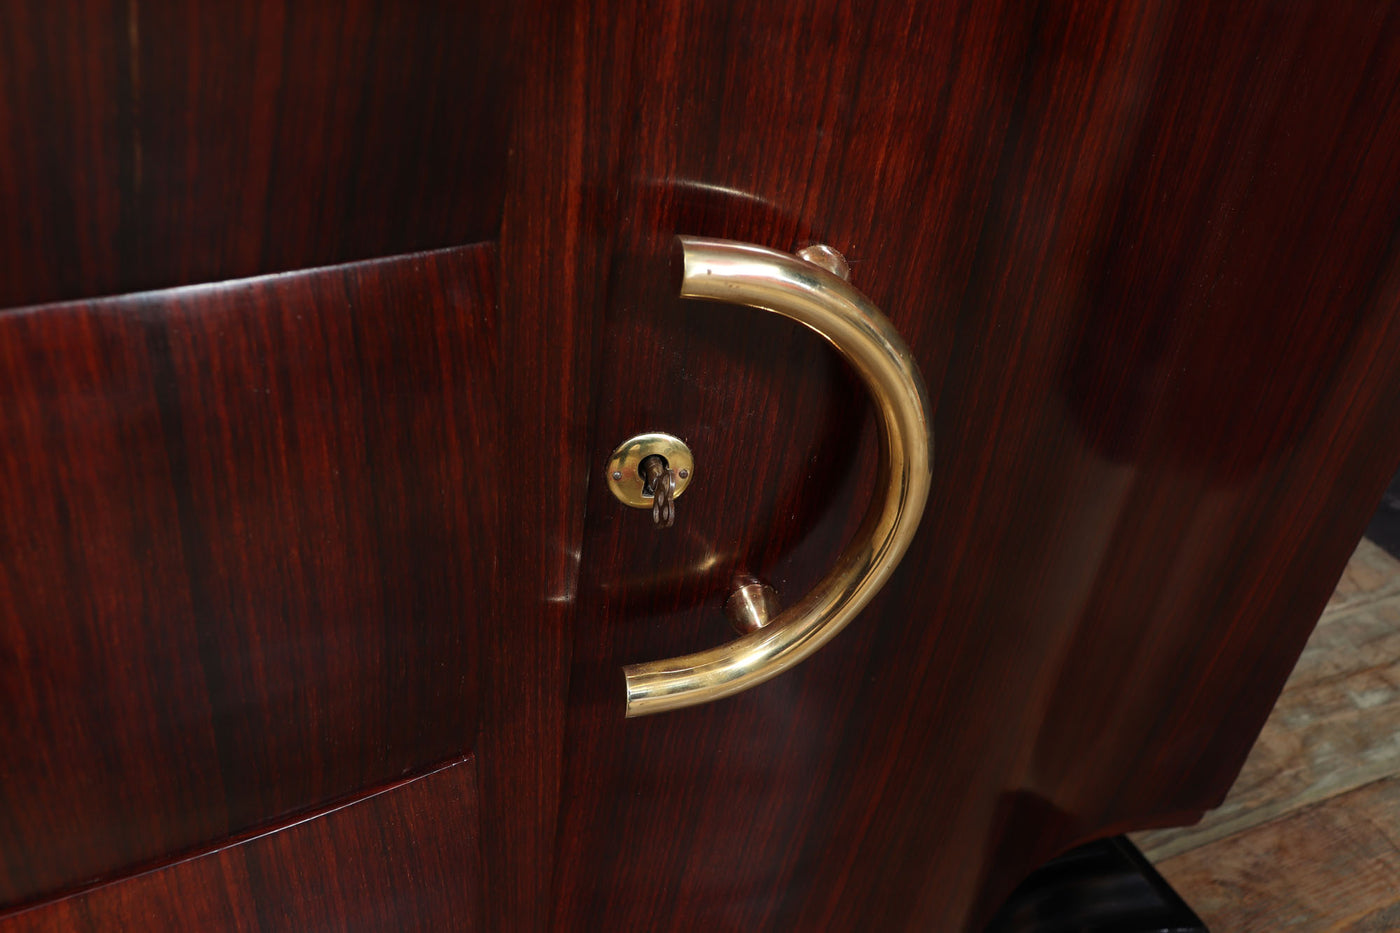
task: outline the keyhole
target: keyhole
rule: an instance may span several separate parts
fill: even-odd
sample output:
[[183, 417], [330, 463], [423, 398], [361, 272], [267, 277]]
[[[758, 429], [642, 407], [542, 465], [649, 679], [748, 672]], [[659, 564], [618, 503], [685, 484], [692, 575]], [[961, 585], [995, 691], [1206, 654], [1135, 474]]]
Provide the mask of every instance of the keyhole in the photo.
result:
[[649, 433], [634, 436], [618, 446], [609, 459], [605, 473], [609, 489], [618, 500], [633, 508], [654, 510], [659, 515], [673, 515], [673, 502], [685, 489], [693, 478], [694, 462], [692, 453], [685, 443], [675, 436], [661, 433]]
[[644, 481], [642, 495], [646, 497], [655, 497], [654, 482], [659, 478], [669, 469], [669, 464], [665, 457], [658, 455], [650, 455], [642, 460], [638, 466], [638, 472]]

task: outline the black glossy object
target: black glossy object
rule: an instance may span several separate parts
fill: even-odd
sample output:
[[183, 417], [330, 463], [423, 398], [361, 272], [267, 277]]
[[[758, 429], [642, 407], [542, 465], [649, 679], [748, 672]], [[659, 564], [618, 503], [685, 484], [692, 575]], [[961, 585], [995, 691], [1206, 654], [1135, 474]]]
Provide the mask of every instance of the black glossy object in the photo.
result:
[[1120, 836], [1077, 847], [1034, 871], [1015, 891], [987, 929], [987, 933], [1208, 933], [1205, 925], [1126, 837]]
[[1366, 537], [1393, 556], [1400, 557], [1400, 474], [1397, 474], [1392, 480], [1366, 530]]

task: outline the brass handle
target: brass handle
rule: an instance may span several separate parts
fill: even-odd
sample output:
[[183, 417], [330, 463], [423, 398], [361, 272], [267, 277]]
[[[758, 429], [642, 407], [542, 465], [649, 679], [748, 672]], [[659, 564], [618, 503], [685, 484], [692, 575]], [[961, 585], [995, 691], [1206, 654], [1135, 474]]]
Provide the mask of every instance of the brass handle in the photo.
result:
[[925, 386], [908, 348], [879, 310], [862, 294], [833, 273], [794, 256], [750, 244], [712, 239], [678, 237], [685, 261], [680, 296], [744, 305], [782, 315], [809, 327], [830, 342], [852, 366], [868, 388], [877, 406], [880, 453], [875, 496], [858, 531], [829, 573], [809, 593], [762, 628], [726, 644], [690, 655], [625, 666], [627, 717], [635, 717], [701, 704], [738, 693], [787, 671], [823, 646], [863, 609], [884, 584], [908, 548], [924, 509], [931, 481], [933, 444]]

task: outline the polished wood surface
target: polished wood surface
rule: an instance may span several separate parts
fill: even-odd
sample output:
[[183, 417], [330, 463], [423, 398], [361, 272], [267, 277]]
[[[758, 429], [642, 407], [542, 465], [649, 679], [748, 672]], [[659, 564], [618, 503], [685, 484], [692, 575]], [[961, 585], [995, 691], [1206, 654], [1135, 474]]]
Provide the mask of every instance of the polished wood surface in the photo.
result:
[[[588, 495], [553, 904], [560, 927], [711, 929], [976, 929], [1030, 868], [1080, 840], [1129, 828], [1185, 821], [1222, 800], [1400, 454], [1400, 308], [1400, 105], [1400, 24], [1393, 9], [1366, 4], [807, 5], [645, 6], [578, 54], [586, 88], [613, 89], [628, 117], [619, 127], [570, 112], [585, 151], [617, 152], [615, 174], [575, 182], [619, 195], [582, 222], [593, 237], [615, 236], [595, 393], [592, 471], [616, 442], [641, 429], [672, 431], [696, 451], [697, 473], [668, 534], [613, 501], [597, 475]], [[665, 262], [673, 233], [731, 237], [789, 249], [814, 240], [835, 245], [914, 349], [937, 406], [934, 496], [913, 549], [872, 609], [802, 669], [714, 707], [624, 723], [617, 668], [730, 638], [720, 609], [731, 569], [759, 573], [794, 600], [832, 558], [867, 496], [869, 411], [832, 355], [814, 336], [751, 312], [678, 303]]]
[[186, 849], [402, 776], [466, 752], [478, 726], [479, 626], [497, 571], [480, 547], [508, 474], [495, 452], [494, 252], [472, 247], [294, 274], [0, 313], [0, 579], [4, 708], [0, 731], [0, 904], [12, 905]]
[[[192, 292], [0, 313], [4, 393], [3, 682], [20, 711], [5, 726], [0, 850], [8, 903], [133, 866], [475, 749], [480, 786], [483, 914], [487, 929], [977, 929], [1031, 867], [1087, 838], [1186, 821], [1223, 798], [1400, 454], [1400, 236], [1400, 12], [1368, 3], [870, 3], [532, 3], [509, 7], [233, 6], [95, 4], [78, 25], [36, 3], [7, 14], [0, 123], [12, 144], [1, 157], [0, 304], [93, 296], [487, 239], [491, 246]], [[733, 571], [762, 575], [790, 601], [822, 574], [865, 507], [874, 455], [867, 403], [831, 349], [771, 315], [674, 299], [673, 235], [732, 237], [779, 249], [829, 242], [909, 341], [936, 404], [934, 498], [905, 564], [863, 617], [802, 669], [717, 706], [624, 723], [619, 668], [730, 638], [720, 609]], [[669, 430], [690, 442], [698, 469], [669, 533], [611, 499], [599, 472], [614, 444], [639, 430]]]
[[492, 624], [482, 631], [482, 731], [476, 743], [484, 820], [482, 841], [488, 929], [541, 930], [550, 922], [552, 877], [557, 837], [574, 620], [582, 558], [583, 505], [590, 482], [594, 363], [602, 338], [600, 314], [610, 259], [611, 229], [580, 221], [601, 216], [613, 193], [597, 183], [614, 175], [617, 154], [609, 147], [590, 144], [589, 132], [605, 133], [622, 119], [624, 88], [599, 87], [579, 65], [590, 55], [606, 57], [626, 51], [614, 40], [631, 14], [623, 9], [535, 0], [513, 6], [512, 30], [499, 36], [526, 63], [506, 100], [520, 117], [512, 124], [500, 244], [501, 449], [518, 452], [518, 487], [499, 508], [500, 529], [492, 543], [500, 576], [492, 594]]
[[226, 929], [301, 932], [309, 930], [482, 930], [479, 879], [478, 812], [473, 763], [469, 758], [334, 809], [257, 836], [0, 920], [3, 933], [38, 931], [177, 931]]
[[494, 239], [498, 233], [511, 111], [501, 92], [513, 82], [515, 45], [500, 38], [509, 27], [505, 4], [432, 2], [388, 5], [366, 0], [337, 3], [93, 0], [61, 4], [18, 0], [0, 10], [0, 269], [0, 307], [205, 282]]

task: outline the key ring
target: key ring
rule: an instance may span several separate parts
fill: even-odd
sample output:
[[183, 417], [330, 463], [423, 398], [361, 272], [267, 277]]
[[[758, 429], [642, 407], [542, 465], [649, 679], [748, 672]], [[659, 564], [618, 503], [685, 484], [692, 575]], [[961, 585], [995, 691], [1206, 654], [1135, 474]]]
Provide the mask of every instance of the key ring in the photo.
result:
[[652, 514], [654, 525], [658, 528], [669, 528], [675, 523], [675, 507], [674, 500], [677, 482], [675, 474], [668, 466], [663, 458], [656, 456], [649, 456], [639, 467], [645, 483], [645, 488], [651, 490], [653, 495]]

